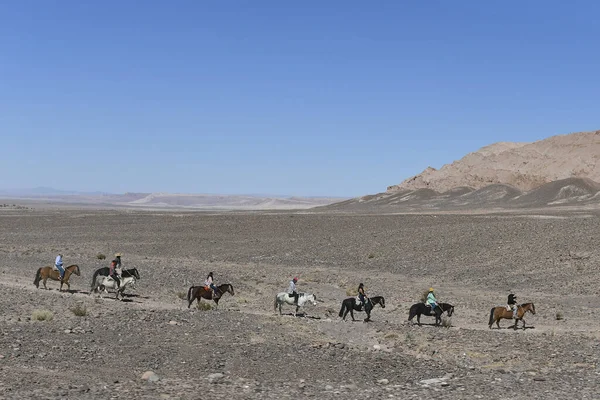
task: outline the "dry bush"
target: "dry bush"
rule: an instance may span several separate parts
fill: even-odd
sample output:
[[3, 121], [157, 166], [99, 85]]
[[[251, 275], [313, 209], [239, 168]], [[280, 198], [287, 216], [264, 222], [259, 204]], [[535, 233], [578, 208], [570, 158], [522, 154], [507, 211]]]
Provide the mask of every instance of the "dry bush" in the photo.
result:
[[358, 295], [358, 289], [353, 287], [351, 288], [346, 289], [346, 295], [352, 297], [354, 297]]
[[563, 320], [564, 318], [564, 316], [562, 312], [561, 311], [557, 311], [555, 316], [556, 320]]
[[77, 305], [70, 309], [73, 314], [77, 316], [87, 316], [88, 314], [86, 306], [81, 304], [77, 304]]
[[96, 256], [97, 259], [100, 260], [105, 260], [106, 258], [106, 256], [104, 254], [100, 253], [99, 252]]
[[32, 320], [41, 321], [51, 321], [53, 318], [53, 314], [51, 311], [47, 310], [34, 310], [32, 313]]
[[423, 292], [422, 293], [420, 299], [420, 301], [424, 303], [425, 302], [426, 302], [428, 294], [429, 294], [429, 291], [427, 290]]
[[208, 303], [206, 302], [202, 302], [198, 301], [196, 306], [198, 310], [203, 311], [205, 311], [212, 310], [212, 306]]
[[375, 258], [375, 254], [373, 253], [369, 253], [368, 256], [369, 259]]
[[187, 298], [187, 294], [186, 292], [178, 291], [180, 292], [176, 292], [176, 296], [180, 299], [182, 300], [186, 300]]

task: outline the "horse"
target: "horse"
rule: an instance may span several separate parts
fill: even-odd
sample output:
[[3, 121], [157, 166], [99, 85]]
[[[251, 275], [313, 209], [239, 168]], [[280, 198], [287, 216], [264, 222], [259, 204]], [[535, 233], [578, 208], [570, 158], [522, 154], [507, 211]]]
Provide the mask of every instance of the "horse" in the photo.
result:
[[198, 299], [198, 304], [202, 298], [209, 300], [213, 300], [216, 304], [217, 309], [218, 307], [218, 303], [221, 297], [223, 293], [228, 293], [233, 296], [234, 294], [234, 289], [231, 284], [227, 283], [228, 284], [222, 284], [216, 287], [221, 294], [221, 296], [214, 297], [211, 289], [204, 286], [191, 286], [188, 290], [187, 301], [188, 299], [188, 307], [189, 309], [194, 300]]
[[441, 322], [441, 315], [445, 312], [447, 312], [448, 317], [451, 317], [454, 311], [454, 306], [450, 304], [446, 303], [438, 303], [433, 315], [431, 312], [431, 307], [423, 303], [416, 303], [410, 307], [408, 322], [412, 320], [416, 315], [417, 319], [417, 323], [419, 326], [421, 325], [420, 320], [421, 315], [430, 316], [435, 316], [435, 325], [439, 326]]
[[[110, 267], [103, 267], [98, 269], [94, 272], [91, 282], [91, 290], [95, 289], [94, 288], [94, 285], [96, 281], [96, 277], [100, 275], [101, 276], [109, 276]], [[121, 276], [124, 277], [134, 277], [138, 280], [140, 279], [139, 274], [136, 268], [131, 268], [133, 269], [127, 269], [123, 270]]]
[[[282, 306], [284, 303], [290, 305], [294, 305], [294, 296], [290, 296], [288, 292], [280, 292], [275, 296], [274, 305], [274, 310], [277, 310], [278, 307], [280, 315], [282, 315]], [[318, 305], [317, 304], [317, 300], [315, 294], [303, 293], [298, 293], [298, 303], [294, 312], [293, 315], [296, 316], [300, 307], [302, 307], [308, 303], [314, 306]]]
[[[348, 312], [350, 312], [352, 319], [352, 321], [356, 321], [353, 314], [353, 311], [363, 311], [362, 307], [357, 301], [356, 297], [351, 297], [343, 300], [339, 315], [345, 321]], [[370, 314], [375, 305], [378, 304], [383, 308], [385, 308], [385, 301], [383, 296], [375, 296], [367, 299], [364, 309], [368, 317], [363, 321], [367, 322], [370, 321]]]
[[120, 285], [117, 290], [117, 284], [115, 280], [111, 277], [101, 276], [97, 276], [95, 282], [95, 284], [89, 294], [100, 291], [100, 296], [102, 299], [102, 292], [108, 293], [108, 288], [115, 289], [116, 291], [116, 299], [118, 299], [120, 294], [122, 294], [127, 286], [135, 287], [136, 277], [132, 276], [124, 277], [121, 278]]
[[[507, 310], [506, 306], [500, 306], [491, 308], [489, 323], [489, 328], [492, 329], [493, 322], [496, 322], [498, 329], [500, 329], [499, 323], [500, 319], [513, 319], [513, 310]], [[525, 329], [526, 324], [524, 318], [525, 313], [528, 311], [535, 315], [535, 308], [533, 303], [525, 303], [517, 306], [517, 318], [515, 319], [515, 323], [513, 327], [516, 331], [519, 319], [523, 324], [523, 329]]]
[[[46, 266], [38, 269], [35, 276], [34, 282], [33, 282], [37, 289], [39, 287], [39, 283], [42, 279], [44, 288], [47, 289], [46, 282], [49, 279], [60, 281], [60, 273], [58, 270], [54, 270], [52, 266]], [[74, 264], [69, 266], [65, 268], [64, 276], [60, 286], [59, 291], [62, 291], [63, 284], [66, 284], [68, 288], [67, 290], [70, 290], [69, 278], [73, 274], [80, 276], [80, 270], [78, 266]]]

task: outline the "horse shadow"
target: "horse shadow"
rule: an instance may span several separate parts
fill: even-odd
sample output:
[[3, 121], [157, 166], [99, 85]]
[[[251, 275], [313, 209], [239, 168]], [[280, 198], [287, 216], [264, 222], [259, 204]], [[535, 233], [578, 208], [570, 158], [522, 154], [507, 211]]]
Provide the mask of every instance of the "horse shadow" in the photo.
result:
[[[321, 318], [322, 317], [307, 315], [306, 313], [302, 312], [297, 312], [299, 313], [296, 313], [295, 317], [300, 318], [305, 318], [315, 320], [320, 320]], [[281, 315], [286, 316], [290, 316], [294, 317], [294, 314], [290, 312], [291, 313], [284, 313]]]

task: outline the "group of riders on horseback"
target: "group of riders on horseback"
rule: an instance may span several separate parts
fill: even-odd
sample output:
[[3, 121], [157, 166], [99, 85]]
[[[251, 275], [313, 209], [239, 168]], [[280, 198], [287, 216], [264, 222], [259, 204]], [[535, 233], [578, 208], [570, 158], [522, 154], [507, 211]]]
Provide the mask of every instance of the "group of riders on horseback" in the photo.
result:
[[[430, 288], [423, 303], [418, 303], [412, 306], [409, 313], [409, 321], [416, 315], [418, 324], [420, 315], [436, 316], [436, 325], [441, 321], [441, 314], [447, 312], [451, 317], [454, 307], [446, 303], [439, 303], [435, 295], [434, 289]], [[340, 314], [344, 319], [348, 311], [367, 311], [367, 321], [370, 317], [370, 312], [375, 302], [385, 308], [384, 298], [378, 295], [376, 301], [372, 301], [366, 294], [364, 284], [360, 283], [358, 287], [356, 299], [351, 298], [346, 300], [352, 300], [352, 305], [343, 305]], [[490, 326], [501, 318], [507, 318], [521, 321], [526, 310], [535, 313], [534, 305], [530, 303], [518, 306], [516, 294], [510, 293], [508, 297], [507, 304], [505, 309], [508, 314], [512, 311], [512, 315], [507, 315], [500, 312], [495, 316], [495, 311], [498, 307], [492, 308], [490, 319]], [[223, 291], [233, 294], [233, 287], [229, 284], [222, 285], [222, 290], [214, 284], [214, 273], [210, 271], [205, 280], [203, 287], [191, 287], [188, 295], [190, 303], [201, 294], [191, 290], [195, 288], [202, 288], [206, 295], [201, 295], [218, 303]], [[107, 277], [114, 282], [114, 288], [119, 291], [123, 277], [122, 260], [121, 262], [122, 253], [115, 253], [114, 258], [109, 265]], [[289, 283], [287, 295], [294, 306], [299, 307], [299, 297], [305, 294], [299, 294], [297, 287], [298, 277], [294, 277]], [[62, 284], [65, 279], [65, 271], [62, 252], [56, 256], [54, 266], [58, 273], [58, 279]], [[39, 282], [39, 270], [34, 283]], [[133, 271], [125, 271], [127, 276], [132, 274]], [[134, 274], [140, 279], [136, 269]], [[77, 267], [76, 273], [80, 272]], [[99, 272], [97, 271], [94, 278]], [[78, 266], [70, 266], [69, 268]]]

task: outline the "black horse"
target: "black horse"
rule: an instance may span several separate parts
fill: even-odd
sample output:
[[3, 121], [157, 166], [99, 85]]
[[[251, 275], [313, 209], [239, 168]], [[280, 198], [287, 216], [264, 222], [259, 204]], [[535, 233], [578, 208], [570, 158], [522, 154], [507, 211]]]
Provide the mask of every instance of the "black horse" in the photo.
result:
[[431, 307], [424, 303], [418, 303], [413, 305], [410, 309], [408, 321], [412, 321], [415, 316], [417, 317], [417, 322], [419, 326], [421, 325], [420, 320], [420, 315], [431, 316], [435, 316], [436, 320], [435, 324], [440, 326], [441, 320], [441, 316], [443, 312], [447, 312], [448, 317], [451, 317], [454, 311], [454, 306], [450, 304], [446, 303], [438, 303], [438, 307], [435, 307], [435, 311], [432, 315], [431, 311]]
[[341, 309], [338, 316], [342, 317], [344, 321], [349, 311], [353, 321], [356, 321], [353, 314], [353, 311], [365, 311], [368, 317], [363, 321], [367, 322], [370, 321], [370, 315], [372, 308], [373, 310], [374, 305], [379, 304], [383, 308], [385, 308], [385, 301], [383, 296], [375, 296], [369, 298], [365, 305], [364, 309], [359, 303], [358, 305], [355, 297], [351, 297], [343, 300]]
[[[109, 276], [109, 271], [110, 271], [109, 267], [104, 267], [96, 270], [93, 275], [91, 283], [91, 289], [93, 290], [95, 287], [96, 277], [100, 275], [101, 276]], [[139, 280], [140, 278], [139, 274], [136, 268], [131, 268], [133, 269], [126, 269], [122, 271], [122, 277], [133, 277]]]

